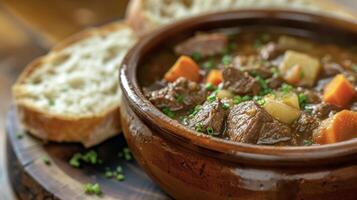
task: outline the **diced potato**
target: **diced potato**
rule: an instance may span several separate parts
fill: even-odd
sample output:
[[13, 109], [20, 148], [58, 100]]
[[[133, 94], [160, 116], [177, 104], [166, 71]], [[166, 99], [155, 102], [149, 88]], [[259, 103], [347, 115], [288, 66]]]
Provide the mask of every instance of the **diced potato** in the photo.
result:
[[280, 47], [287, 50], [291, 50], [306, 51], [304, 52], [311, 50], [312, 48], [312, 44], [302, 39], [297, 38], [289, 36], [281, 36], [280, 38], [279, 36], [278, 43], [279, 47]]
[[264, 99], [266, 100], [265, 104], [263, 106], [264, 109], [272, 116], [283, 123], [290, 124], [297, 119], [300, 115], [300, 111], [297, 109], [280, 101], [271, 99], [269, 98]]
[[222, 89], [221, 91], [220, 89], [217, 93], [217, 98], [220, 99], [228, 99], [233, 98], [234, 94], [231, 92], [227, 90]]
[[281, 93], [280, 96], [281, 94], [280, 98], [283, 103], [285, 103], [285, 104], [297, 109], [300, 109], [299, 100], [297, 94], [293, 92], [292, 92], [285, 94]]
[[283, 76], [287, 74], [294, 66], [300, 66], [301, 68], [300, 80], [299, 81], [296, 85], [307, 86], [313, 86], [320, 70], [320, 64], [319, 60], [310, 56], [306, 54], [297, 52], [295, 51], [290, 51], [290, 50], [285, 52], [284, 58], [282, 62], [279, 67], [280, 72]]

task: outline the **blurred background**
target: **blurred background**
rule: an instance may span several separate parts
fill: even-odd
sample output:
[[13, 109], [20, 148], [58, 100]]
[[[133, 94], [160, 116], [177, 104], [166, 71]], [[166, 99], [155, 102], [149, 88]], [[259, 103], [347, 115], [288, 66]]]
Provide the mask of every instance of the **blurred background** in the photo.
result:
[[[13, 199], [12, 193], [7, 182], [7, 177], [3, 168], [6, 164], [4, 147], [6, 142], [4, 129], [5, 125], [6, 112], [11, 104], [11, 99], [10, 90], [11, 86], [22, 69], [34, 58], [44, 54], [57, 42], [68, 36], [88, 27], [97, 26], [123, 18], [125, 14], [125, 9], [129, 0], [49, 0], [45, 1], [41, 0], [0, 0], [0, 199]], [[324, 0], [327, 1], [333, 1], [350, 13], [357, 15], [357, 0]]]

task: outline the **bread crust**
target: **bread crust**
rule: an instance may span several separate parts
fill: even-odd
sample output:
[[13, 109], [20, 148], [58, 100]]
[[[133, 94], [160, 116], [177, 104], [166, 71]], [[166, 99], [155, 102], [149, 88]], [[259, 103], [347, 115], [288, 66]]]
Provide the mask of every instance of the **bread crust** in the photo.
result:
[[[155, 22], [151, 21], [149, 17], [144, 13], [151, 12], [144, 9], [144, 1], [151, 1], [149, 0], [131, 0], [128, 5], [126, 15], [127, 22], [135, 31], [141, 37], [147, 34], [162, 24], [156, 24]], [[337, 14], [338, 16], [343, 17], [349, 19], [357, 19], [357, 14], [354, 13], [340, 5], [335, 3], [331, 1], [321, 0], [316, 0], [311, 3], [319, 7], [324, 14], [333, 13]]]
[[56, 45], [48, 55], [38, 58], [31, 62], [20, 75], [13, 87], [12, 91], [19, 119], [23, 127], [33, 135], [46, 141], [65, 142], [80, 142], [86, 147], [90, 147], [96, 145], [109, 138], [121, 132], [120, 117], [120, 101], [113, 107], [108, 108], [100, 113], [92, 114], [94, 115], [74, 116], [69, 116], [51, 113], [49, 113], [38, 108], [23, 102], [20, 98], [22, 93], [21, 85], [31, 73], [32, 73], [45, 62], [47, 56], [51, 56], [51, 54], [60, 51], [74, 43], [78, 42], [94, 35], [101, 35], [109, 33], [115, 30], [129, 27], [125, 22], [117, 22], [98, 28], [94, 28], [86, 30], [68, 38]]

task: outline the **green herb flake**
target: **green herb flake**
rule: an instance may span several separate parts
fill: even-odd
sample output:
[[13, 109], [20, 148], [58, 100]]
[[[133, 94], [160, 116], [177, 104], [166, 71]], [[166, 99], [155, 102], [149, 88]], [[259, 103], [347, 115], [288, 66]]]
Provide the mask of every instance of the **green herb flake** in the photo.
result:
[[215, 90], [215, 86], [211, 83], [207, 83], [205, 86], [206, 90], [211, 91]]
[[232, 57], [229, 55], [224, 55], [222, 58], [222, 62], [224, 65], [228, 65], [232, 63]]
[[44, 164], [49, 165], [47, 166], [51, 165], [51, 160], [50, 162], [49, 158], [45, 157], [43, 159]]
[[286, 94], [287, 93], [291, 92], [293, 90], [293, 86], [289, 85], [290, 84], [283, 83], [280, 89], [280, 91]]
[[236, 96], [234, 96], [233, 99], [233, 103], [236, 104], [236, 105], [241, 103], [242, 101], [242, 97], [238, 95]]
[[208, 127], [206, 131], [208, 135], [213, 135], [214, 131], [212, 127]]
[[253, 100], [259, 104], [261, 106], [262, 106], [266, 103], [265, 99], [261, 96], [255, 96], [254, 95]]
[[171, 108], [166, 107], [162, 109], [162, 112], [167, 116], [171, 118], [174, 118], [175, 117], [175, 113], [174, 112], [169, 109]]
[[184, 96], [182, 95], [177, 95], [176, 97], [176, 101], [179, 103], [183, 103], [184, 101]]
[[116, 172], [121, 173], [123, 173], [123, 168], [120, 166], [119, 165], [116, 169]]
[[124, 159], [128, 161], [131, 160], [132, 160], [132, 156], [129, 148], [123, 148]]
[[253, 97], [248, 95], [246, 95], [242, 97], [242, 102], [252, 100]]
[[301, 93], [298, 95], [299, 105], [300, 103], [300, 108], [304, 109], [306, 105], [307, 101], [307, 96], [305, 94]]
[[101, 195], [102, 193], [100, 185], [97, 183], [93, 184], [89, 183], [84, 185], [84, 190], [86, 194], [88, 194], [93, 195], [91, 194], [97, 195]]
[[310, 140], [303, 140], [303, 145], [306, 146], [310, 146], [314, 143]]
[[202, 57], [200, 53], [198, 52], [194, 52], [191, 57], [194, 59], [192, 60], [199, 61], [200, 61]]
[[273, 72], [273, 77], [275, 78], [280, 76], [279, 70], [275, 67], [274, 67], [272, 68], [271, 69], [272, 74]]
[[120, 181], [124, 181], [125, 180], [125, 176], [123, 174], [119, 174], [116, 176], [116, 180]]
[[82, 154], [81, 153], [77, 153], [73, 155], [69, 162], [69, 163], [72, 167], [76, 167], [76, 168], [80, 167], [80, 161], [82, 157]]
[[195, 126], [195, 131], [200, 132], [204, 132], [203, 128], [204, 130], [203, 125], [202, 123], [201, 123], [197, 123]]
[[106, 171], [104, 175], [107, 179], [108, 177], [108, 179], [113, 177], [114, 175], [114, 173], [110, 171]]
[[224, 110], [228, 110], [230, 108], [230, 104], [228, 103], [224, 103], [223, 102], [222, 107]]
[[273, 89], [269, 88], [267, 81], [260, 76], [256, 76], [255, 78], [258, 82], [261, 88], [260, 95], [262, 96], [267, 94], [271, 92], [272, 90]]
[[201, 107], [202, 106], [199, 105], [195, 106], [195, 107], [193, 111], [189, 116], [189, 118], [192, 118], [193, 117], [200, 111]]
[[210, 70], [211, 69], [212, 69], [214, 65], [213, 61], [207, 61], [203, 63], [203, 67]]
[[216, 92], [211, 93], [207, 98], [207, 101], [211, 103], [212, 102], [216, 100]]
[[90, 151], [83, 155], [81, 159], [82, 160], [86, 163], [95, 164], [99, 163], [98, 162], [98, 157], [97, 153], [93, 150], [90, 150]]

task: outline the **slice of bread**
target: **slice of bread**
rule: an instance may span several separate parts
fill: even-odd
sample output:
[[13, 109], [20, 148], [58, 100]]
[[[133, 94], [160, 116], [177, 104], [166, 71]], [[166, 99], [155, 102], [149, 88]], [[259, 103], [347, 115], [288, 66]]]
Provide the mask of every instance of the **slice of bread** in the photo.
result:
[[220, 11], [237, 9], [260, 8], [276, 8], [293, 9], [318, 12], [326, 14], [333, 14], [342, 17], [353, 18], [354, 16], [332, 2], [324, 0], [313, 0], [315, 1], [307, 0], [131, 0], [127, 10], [127, 18], [130, 25], [141, 35], [143, 35], [160, 26], [171, 23], [177, 20], [205, 13], [210, 13]]
[[97, 144], [120, 132], [120, 118], [119, 109], [121, 93], [118, 82], [118, 70], [122, 60], [129, 48], [138, 40], [131, 28], [124, 23], [114, 23], [100, 28], [92, 29], [78, 34], [61, 43], [46, 55], [35, 60], [24, 70], [13, 87], [13, 95], [20, 119], [25, 129], [34, 135], [44, 140], [60, 142], [81, 142], [86, 148]]

